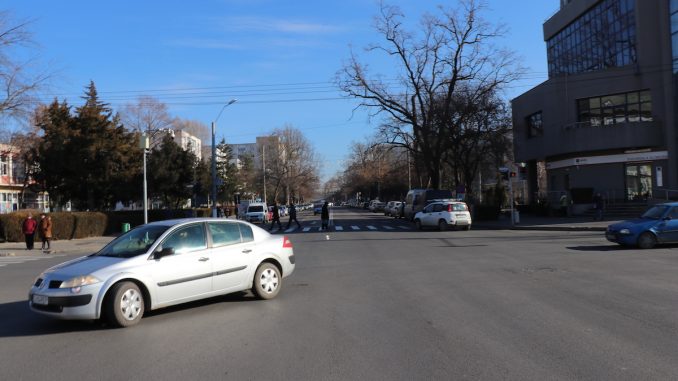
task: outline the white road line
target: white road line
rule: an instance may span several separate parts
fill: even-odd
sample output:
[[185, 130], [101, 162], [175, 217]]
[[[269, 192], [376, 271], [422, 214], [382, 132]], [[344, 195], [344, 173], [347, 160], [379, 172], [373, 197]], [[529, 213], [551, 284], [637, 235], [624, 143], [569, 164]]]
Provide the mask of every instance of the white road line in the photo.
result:
[[293, 232], [296, 228], [297, 227], [291, 227], [286, 230], [284, 231], [287, 233]]
[[352, 226], [350, 227], [354, 230], [359, 230], [361, 229], [357, 226]]
[[366, 227], [370, 230], [377, 230], [377, 228], [373, 226], [369, 225]]
[[338, 231], [343, 231], [343, 227], [341, 226], [335, 226], [335, 230]]
[[390, 230], [394, 230], [394, 228], [390, 226], [384, 226], [385, 229]]
[[317, 224], [317, 221], [313, 221], [312, 220], [311, 225], [313, 225]]
[[403, 226], [401, 225], [399, 226], [398, 227], [398, 228], [408, 230], [411, 228], [407, 226]]
[[307, 232], [311, 230], [311, 227], [305, 227], [304, 229], [303, 227], [303, 232]]

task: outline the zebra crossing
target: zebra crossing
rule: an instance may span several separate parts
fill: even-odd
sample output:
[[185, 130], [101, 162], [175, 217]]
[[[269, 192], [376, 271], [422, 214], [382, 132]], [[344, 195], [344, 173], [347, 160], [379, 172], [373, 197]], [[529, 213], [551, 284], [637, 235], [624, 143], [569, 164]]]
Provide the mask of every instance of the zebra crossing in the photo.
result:
[[64, 254], [56, 255], [52, 255], [54, 254], [40, 256], [34, 255], [29, 256], [25, 255], [0, 255], [0, 268], [3, 267], [14, 264], [18, 264], [33, 261], [49, 258], [59, 257], [64, 256]]
[[[340, 224], [330, 225], [330, 231], [336, 232], [357, 231], [382, 231], [393, 232], [399, 230], [405, 231], [406, 230], [413, 230], [414, 226], [400, 225], [393, 226], [391, 225], [379, 225], [375, 224], [365, 225], [358, 225], [350, 224], [346, 225]], [[308, 233], [321, 232], [322, 230], [321, 226], [314, 221], [309, 223], [309, 225], [298, 228], [296, 225], [289, 228], [275, 229], [270, 232], [275, 233]]]

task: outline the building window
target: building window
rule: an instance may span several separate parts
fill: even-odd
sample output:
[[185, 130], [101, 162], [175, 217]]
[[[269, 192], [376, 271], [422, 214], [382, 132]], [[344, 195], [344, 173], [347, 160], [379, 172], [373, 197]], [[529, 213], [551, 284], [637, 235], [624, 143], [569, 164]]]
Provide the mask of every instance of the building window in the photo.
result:
[[636, 51], [635, 0], [603, 0], [589, 10], [547, 41], [547, 50], [549, 77], [564, 74], [573, 74], [598, 70], [613, 67], [619, 67], [631, 64], [636, 62]]
[[674, 73], [678, 74], [678, 0], [670, 0], [670, 21], [672, 44], [673, 70]]
[[0, 156], [0, 175], [5, 176], [9, 175], [9, 161], [8, 156], [4, 155]]
[[541, 111], [528, 116], [526, 119], [528, 138], [535, 137], [543, 135], [543, 128], [542, 113]]
[[592, 126], [611, 125], [625, 123], [644, 122], [653, 120], [652, 113], [652, 108], [651, 95], [649, 90], [640, 91], [618, 94], [582, 99], [577, 100], [578, 114], [578, 123]]

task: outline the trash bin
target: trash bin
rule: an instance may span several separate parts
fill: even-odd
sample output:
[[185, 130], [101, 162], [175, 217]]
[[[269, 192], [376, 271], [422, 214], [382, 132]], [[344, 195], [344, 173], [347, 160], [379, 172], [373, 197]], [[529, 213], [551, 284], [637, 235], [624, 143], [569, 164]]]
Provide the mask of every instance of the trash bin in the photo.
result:
[[130, 223], [123, 223], [122, 226], [122, 233], [125, 233], [129, 231], [130, 229]]

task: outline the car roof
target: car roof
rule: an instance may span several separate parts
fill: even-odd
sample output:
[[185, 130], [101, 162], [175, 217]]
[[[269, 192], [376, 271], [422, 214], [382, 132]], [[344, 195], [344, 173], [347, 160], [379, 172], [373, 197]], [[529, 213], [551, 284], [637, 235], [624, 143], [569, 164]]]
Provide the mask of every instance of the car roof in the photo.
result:
[[240, 221], [224, 219], [223, 218], [201, 217], [195, 218], [186, 218], [174, 219], [155, 221], [148, 223], [147, 225], [172, 226], [193, 222], [218, 222], [227, 221], [236, 222], [240, 222]]

